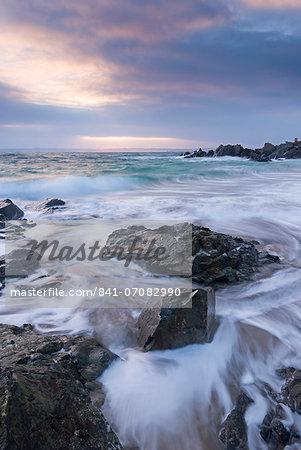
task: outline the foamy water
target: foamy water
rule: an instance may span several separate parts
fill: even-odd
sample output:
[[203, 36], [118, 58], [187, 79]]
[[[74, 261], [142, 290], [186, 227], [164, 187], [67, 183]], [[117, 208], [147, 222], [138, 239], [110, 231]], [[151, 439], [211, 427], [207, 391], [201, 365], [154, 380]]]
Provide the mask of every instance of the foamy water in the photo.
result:
[[[217, 437], [221, 422], [230, 411], [241, 388], [245, 390], [254, 401], [246, 412], [250, 449], [267, 449], [266, 445], [259, 435], [259, 424], [274, 401], [266, 395], [265, 384], [278, 392], [283, 382], [274, 372], [281, 367], [293, 366], [300, 369], [301, 268], [301, 161], [280, 161], [269, 163], [257, 163], [235, 158], [202, 159], [184, 160], [168, 154], [148, 155], [65, 155], [41, 155], [34, 160], [29, 156], [13, 156], [18, 173], [3, 170], [10, 162], [0, 157], [2, 168], [1, 197], [12, 198], [25, 209], [27, 218], [41, 214], [31, 209], [30, 201], [53, 196], [66, 199], [66, 209], [55, 213], [53, 217], [64, 219], [81, 216], [111, 219], [138, 218], [187, 220], [205, 225], [217, 231], [258, 240], [281, 257], [282, 264], [277, 272], [266, 271], [265, 278], [217, 291], [217, 314], [221, 323], [211, 344], [195, 345], [173, 351], [142, 353], [124, 344], [124, 339], [106, 337], [108, 341], [121, 358], [106, 371], [102, 379], [107, 396], [104, 411], [124, 444], [147, 450], [217, 449], [223, 448]], [[19, 324], [30, 322], [39, 327], [44, 323], [55, 331], [108, 334], [108, 324], [102, 325], [101, 314], [93, 322], [88, 312], [81, 309], [79, 303], [78, 308], [67, 310], [60, 309], [8, 311], [5, 305], [2, 309], [2, 321]], [[300, 417], [286, 408], [286, 422], [301, 430]]]

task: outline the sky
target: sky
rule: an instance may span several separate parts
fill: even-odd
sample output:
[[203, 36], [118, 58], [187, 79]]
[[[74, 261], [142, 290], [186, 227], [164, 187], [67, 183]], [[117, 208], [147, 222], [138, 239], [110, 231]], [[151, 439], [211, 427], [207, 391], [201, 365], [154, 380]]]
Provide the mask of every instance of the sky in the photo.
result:
[[250, 147], [260, 147], [266, 142], [278, 143], [301, 136], [301, 0], [12, 0], [0, 0], [0, 149], [77, 149], [98, 150], [118, 148], [173, 149], [213, 148], [222, 143], [238, 143]]

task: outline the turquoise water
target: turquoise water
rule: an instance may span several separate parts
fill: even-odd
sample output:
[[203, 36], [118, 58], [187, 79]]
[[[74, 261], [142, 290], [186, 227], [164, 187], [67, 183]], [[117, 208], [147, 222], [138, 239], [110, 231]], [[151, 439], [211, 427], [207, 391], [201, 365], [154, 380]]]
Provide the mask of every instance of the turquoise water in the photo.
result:
[[282, 174], [286, 176], [290, 173], [301, 173], [301, 161], [279, 161], [271, 163], [258, 163], [238, 158], [218, 158], [184, 159], [179, 157], [179, 153], [79, 153], [21, 153], [0, 153], [0, 190], [1, 196], [12, 197], [23, 200], [38, 200], [45, 197], [57, 196], [74, 197], [99, 194], [106, 192], [138, 190], [144, 187], [152, 187], [167, 182], [176, 184], [194, 182], [205, 178], [223, 180], [235, 178], [239, 179], [248, 175], [261, 176], [265, 174]]

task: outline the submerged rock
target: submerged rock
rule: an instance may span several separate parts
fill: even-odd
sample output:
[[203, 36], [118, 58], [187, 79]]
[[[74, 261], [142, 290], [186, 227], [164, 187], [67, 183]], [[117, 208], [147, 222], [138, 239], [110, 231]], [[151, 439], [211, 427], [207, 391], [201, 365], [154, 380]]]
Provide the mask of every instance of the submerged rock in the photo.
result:
[[282, 388], [281, 393], [278, 397], [278, 400], [288, 406], [292, 411], [297, 413], [301, 416], [301, 370], [293, 368], [288, 368], [284, 369], [278, 370], [278, 374], [287, 380]]
[[266, 415], [260, 428], [260, 434], [264, 441], [269, 444], [269, 449], [274, 450], [279, 450], [284, 449], [287, 444], [289, 444], [291, 437], [291, 431], [286, 428], [283, 422], [285, 418], [283, 407], [281, 405], [277, 405], [275, 409], [268, 412]]
[[173, 349], [193, 344], [209, 342], [213, 336], [215, 325], [215, 294], [212, 288], [200, 289], [192, 294], [191, 307], [183, 308], [164, 308], [160, 309], [156, 308], [148, 309], [143, 310], [138, 320], [138, 345], [147, 350], [151, 349], [156, 350]]
[[101, 412], [91, 401], [92, 391], [101, 385], [96, 380], [117, 356], [104, 348], [92, 338], [41, 334], [36, 333], [31, 325], [16, 326], [0, 325], [0, 343], [1, 347], [0, 362], [0, 412], [1, 416], [0, 427], [0, 448], [14, 450], [41, 449], [120, 449], [121, 447], [117, 437], [110, 428]]
[[24, 216], [24, 212], [16, 205], [10, 199], [6, 199], [4, 200], [0, 200], [0, 221], [12, 220], [16, 220], [21, 218]]
[[247, 427], [244, 417], [244, 413], [245, 413], [249, 404], [253, 402], [253, 400], [247, 396], [243, 391], [239, 396], [237, 400], [235, 408], [233, 409], [222, 424], [222, 428], [220, 432], [219, 437], [222, 442], [226, 447], [227, 450], [248, 450], [248, 446]]
[[54, 198], [47, 198], [47, 199], [40, 201], [36, 202], [32, 202], [29, 206], [33, 209], [43, 211], [47, 214], [52, 213], [52, 212], [65, 206], [65, 201], [60, 199]]

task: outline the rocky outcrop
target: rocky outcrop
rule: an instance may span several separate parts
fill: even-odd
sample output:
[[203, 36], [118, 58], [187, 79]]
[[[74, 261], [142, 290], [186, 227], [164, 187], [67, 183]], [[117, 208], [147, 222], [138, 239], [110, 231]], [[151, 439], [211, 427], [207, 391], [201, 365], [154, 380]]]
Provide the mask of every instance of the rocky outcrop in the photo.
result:
[[215, 232], [207, 228], [192, 225], [192, 250], [193, 260], [192, 271], [193, 281], [209, 286], [212, 286], [216, 288], [247, 280], [265, 263], [280, 262], [279, 258], [268, 253], [262, 253], [257, 250], [253, 242], [248, 242], [242, 239]]
[[232, 410], [223, 423], [219, 436], [220, 439], [225, 446], [227, 450], [248, 450], [248, 446], [247, 427], [244, 417], [244, 413], [245, 413], [249, 404], [253, 402], [243, 391], [239, 396], [237, 400], [235, 408]]
[[263, 440], [267, 443], [270, 450], [282, 450], [288, 445], [298, 448], [300, 447], [300, 435], [295, 424], [288, 415], [283, 405], [286, 405], [294, 413], [301, 415], [301, 371], [291, 367], [278, 370], [276, 374], [285, 379], [285, 382], [280, 393], [274, 392], [270, 386], [266, 386], [268, 396], [272, 400], [270, 409], [266, 415], [260, 427], [260, 434]]
[[[247, 280], [265, 263], [275, 263], [280, 262], [279, 258], [267, 253], [263, 254], [256, 249], [254, 243], [245, 241], [242, 239], [215, 232], [207, 228], [186, 223], [172, 225], [168, 225], [152, 230], [142, 226], [132, 226], [114, 231], [107, 240], [106, 246], [110, 248], [124, 248], [134, 259], [137, 264], [142, 266], [152, 273], [191, 277], [196, 282], [206, 286], [211, 286], [216, 288]], [[142, 258], [135, 258], [141, 254], [141, 249], [132, 249], [132, 242], [138, 238], [142, 242], [150, 243], [154, 238], [157, 247], [164, 247], [168, 256], [162, 260], [155, 259], [148, 261]], [[144, 248], [145, 244], [137, 246]]]
[[0, 221], [15, 220], [22, 218], [24, 216], [24, 212], [16, 205], [9, 199], [4, 199], [6, 200], [0, 200]]
[[151, 349], [156, 350], [173, 349], [192, 344], [209, 342], [213, 336], [215, 325], [215, 294], [211, 287], [206, 289], [199, 289], [192, 294], [191, 305], [186, 308], [167, 308], [157, 309], [155, 308], [143, 310], [138, 320], [138, 345], [147, 350]]
[[191, 153], [189, 152], [185, 152], [185, 153], [180, 155], [180, 156], [184, 156], [186, 158], [191, 158], [202, 157], [206, 157], [207, 155], [207, 153], [200, 148], [198, 148], [200, 149]]
[[121, 447], [117, 437], [108, 425], [100, 410], [92, 403], [91, 399], [97, 390], [101, 391], [101, 385], [96, 380], [116, 357], [93, 339], [81, 336], [40, 335], [29, 325], [18, 326], [0, 325], [0, 343], [1, 347], [0, 362], [0, 448], [14, 450], [41, 449], [56, 449], [120, 449]]
[[215, 156], [223, 156], [242, 157], [250, 157], [252, 151], [253, 150], [242, 147], [239, 143], [235, 145], [221, 145], [217, 148], [215, 152]]
[[240, 157], [244, 157], [249, 158], [252, 153], [252, 149], [247, 149], [238, 144], [234, 145], [221, 145], [215, 150], [210, 150], [207, 152], [202, 151], [202, 148], [197, 151], [182, 155], [186, 158], [205, 157], [218, 157], [225, 156]]
[[227, 156], [247, 158], [259, 162], [267, 162], [273, 159], [278, 159], [282, 158], [287, 159], [297, 159], [301, 158], [301, 141], [297, 142], [288, 142], [278, 145], [274, 145], [270, 143], [265, 143], [261, 149], [253, 149], [245, 148], [239, 144], [233, 145], [220, 145], [215, 151], [211, 150], [207, 153], [199, 150], [191, 153], [187, 152], [183, 155], [185, 158], [206, 157], [220, 157]]
[[[24, 212], [16, 205], [9, 198], [4, 200], [0, 200], [0, 229], [1, 233], [0, 235], [0, 239], [5, 239], [5, 232], [7, 225], [7, 221], [11, 220], [15, 220], [23, 218]], [[0, 254], [0, 297], [3, 288], [5, 284], [5, 256]]]

